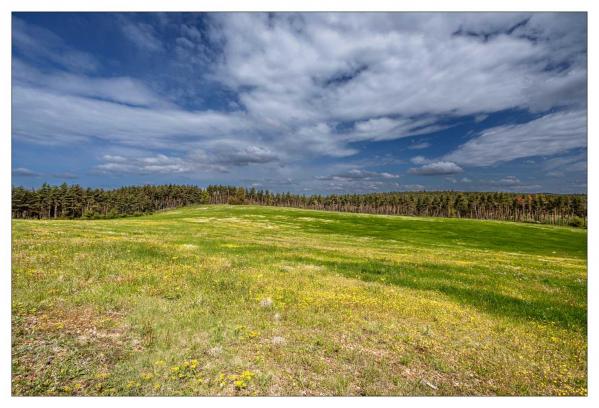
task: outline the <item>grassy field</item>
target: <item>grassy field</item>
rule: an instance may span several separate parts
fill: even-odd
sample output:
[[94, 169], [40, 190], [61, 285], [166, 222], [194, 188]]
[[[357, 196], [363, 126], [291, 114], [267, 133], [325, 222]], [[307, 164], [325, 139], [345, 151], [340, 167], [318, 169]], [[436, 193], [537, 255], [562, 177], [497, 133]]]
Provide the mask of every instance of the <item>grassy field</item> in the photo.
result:
[[585, 395], [587, 391], [587, 297], [586, 230], [561, 227], [454, 219], [377, 216], [244, 206], [206, 206], [180, 209], [144, 217], [93, 221], [13, 220], [12, 255], [12, 390], [15, 395]]

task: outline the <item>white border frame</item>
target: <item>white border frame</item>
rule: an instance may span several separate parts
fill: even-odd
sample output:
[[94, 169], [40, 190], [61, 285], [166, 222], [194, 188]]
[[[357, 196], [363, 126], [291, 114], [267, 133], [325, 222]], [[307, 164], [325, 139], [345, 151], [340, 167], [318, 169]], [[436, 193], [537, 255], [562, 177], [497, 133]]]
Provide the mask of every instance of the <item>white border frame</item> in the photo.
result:
[[[11, 86], [11, 12], [16, 11], [490, 11], [588, 11], [588, 92], [589, 96], [588, 115], [588, 199], [589, 211], [588, 248], [599, 248], [595, 232], [598, 224], [595, 220], [597, 187], [596, 168], [593, 160], [598, 158], [596, 144], [590, 136], [596, 128], [594, 117], [596, 82], [593, 75], [597, 70], [597, 26], [599, 22], [597, 1], [571, 0], [483, 0], [438, 0], [400, 1], [370, 0], [366, 1], [348, 0], [284, 0], [222, 1], [146, 0], [137, 2], [129, 0], [91, 0], [83, 2], [72, 0], [47, 1], [37, 0], [5, 0], [0, 3], [0, 26], [1, 86], [0, 147], [0, 242], [1, 281], [0, 312], [0, 397], [5, 404], [25, 406], [41, 403], [45, 406], [72, 406], [82, 404], [97, 406], [108, 404], [123, 405], [133, 403], [142, 403], [149, 406], [210, 404], [220, 406], [234, 404], [265, 407], [284, 405], [291, 408], [306, 403], [320, 405], [338, 404], [349, 407], [367, 404], [390, 406], [401, 404], [429, 405], [440, 404], [450, 407], [486, 406], [525, 405], [538, 404], [548, 408], [564, 404], [596, 406], [599, 401], [596, 371], [598, 362], [595, 340], [599, 321], [597, 317], [597, 303], [593, 297], [588, 297], [588, 329], [589, 397], [498, 397], [374, 397], [308, 398], [241, 398], [237, 397], [221, 398], [202, 397], [190, 398], [153, 398], [117, 397], [107, 398], [11, 397], [11, 342], [10, 337], [11, 245]], [[597, 271], [598, 252], [588, 251], [588, 294], [597, 293], [597, 279], [593, 273]]]

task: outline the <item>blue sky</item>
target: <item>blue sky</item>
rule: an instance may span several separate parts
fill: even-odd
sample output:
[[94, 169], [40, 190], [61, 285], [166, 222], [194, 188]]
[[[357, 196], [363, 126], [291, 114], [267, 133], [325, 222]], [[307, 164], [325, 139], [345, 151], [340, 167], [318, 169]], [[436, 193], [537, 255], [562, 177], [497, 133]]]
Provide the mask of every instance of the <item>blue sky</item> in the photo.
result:
[[105, 188], [135, 184], [182, 183], [204, 185], [218, 183], [300, 193], [323, 193], [432, 190], [495, 191], [585, 193], [587, 188], [587, 30], [585, 13], [312, 13], [304, 14], [224, 13], [14, 13], [12, 21], [12, 185], [35, 186], [65, 182]]

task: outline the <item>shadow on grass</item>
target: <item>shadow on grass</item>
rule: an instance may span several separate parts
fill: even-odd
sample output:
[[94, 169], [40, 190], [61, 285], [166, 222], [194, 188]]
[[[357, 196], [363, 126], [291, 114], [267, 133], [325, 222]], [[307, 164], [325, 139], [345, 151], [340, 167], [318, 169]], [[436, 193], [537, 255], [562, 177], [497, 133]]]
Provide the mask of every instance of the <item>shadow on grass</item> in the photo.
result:
[[[500, 293], [494, 289], [498, 283], [506, 284], [505, 280], [500, 283], [497, 275], [485, 268], [467, 271], [463, 269], [428, 263], [416, 265], [412, 264], [394, 264], [372, 261], [360, 262], [328, 261], [305, 259], [310, 263], [319, 263], [331, 270], [348, 277], [370, 282], [380, 282], [415, 289], [436, 292], [447, 296], [461, 304], [472, 306], [485, 312], [500, 316], [524, 320], [533, 320], [546, 323], [551, 322], [567, 329], [586, 330], [587, 320], [586, 306], [568, 304], [545, 293], [522, 290], [529, 298], [525, 300]], [[580, 302], [586, 304], [586, 292], [581, 288], [574, 296], [580, 296]], [[527, 283], [514, 281], [509, 283], [515, 285], [522, 285]]]

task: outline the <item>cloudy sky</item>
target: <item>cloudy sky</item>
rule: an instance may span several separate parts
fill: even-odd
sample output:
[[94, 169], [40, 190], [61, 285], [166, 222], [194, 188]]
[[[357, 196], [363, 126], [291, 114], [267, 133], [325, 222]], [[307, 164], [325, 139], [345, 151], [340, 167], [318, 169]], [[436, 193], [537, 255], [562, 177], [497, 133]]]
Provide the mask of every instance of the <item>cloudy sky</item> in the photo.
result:
[[65, 182], [100, 187], [153, 183], [231, 184], [298, 193], [320, 193], [428, 190], [489, 190], [535, 192], [586, 192], [587, 184], [587, 26], [585, 14], [435, 13], [300, 14], [92, 13], [14, 13], [12, 20], [12, 185], [37, 186], [45, 181], [55, 184]]

